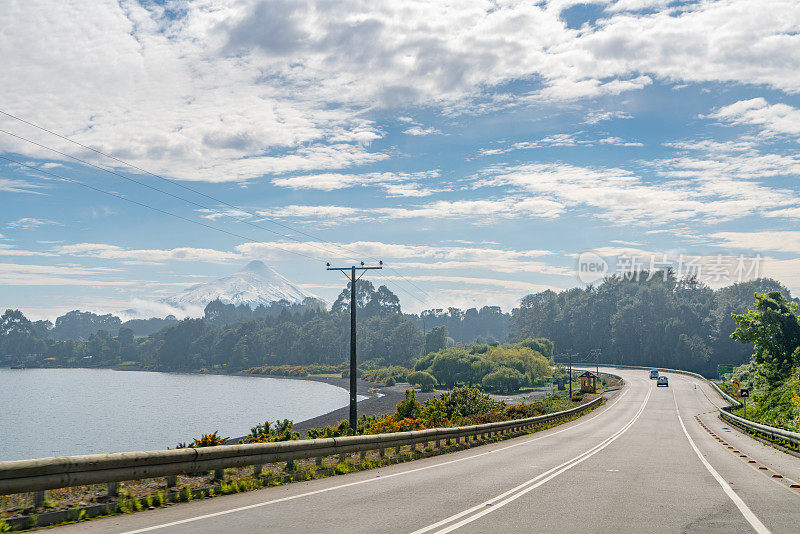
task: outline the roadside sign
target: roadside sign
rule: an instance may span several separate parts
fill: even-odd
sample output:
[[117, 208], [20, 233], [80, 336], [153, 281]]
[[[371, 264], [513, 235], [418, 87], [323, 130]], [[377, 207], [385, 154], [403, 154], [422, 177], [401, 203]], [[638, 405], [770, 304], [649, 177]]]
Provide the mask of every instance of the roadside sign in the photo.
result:
[[730, 383], [737, 389], [741, 387], [741, 383], [735, 380]]
[[719, 377], [720, 376], [733, 372], [734, 368], [734, 365], [730, 364], [719, 364], [717, 367]]
[[744, 398], [749, 397], [749, 389], [747, 388], [741, 388], [739, 392], [739, 396], [740, 398]]

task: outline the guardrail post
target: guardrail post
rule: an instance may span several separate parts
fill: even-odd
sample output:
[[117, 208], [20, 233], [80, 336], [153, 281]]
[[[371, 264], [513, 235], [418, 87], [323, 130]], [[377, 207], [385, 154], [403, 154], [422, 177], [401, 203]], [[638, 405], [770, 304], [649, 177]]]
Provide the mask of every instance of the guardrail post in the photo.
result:
[[41, 490], [33, 492], [34, 508], [38, 508], [42, 506], [45, 500], [46, 495], [46, 491]]
[[380, 448], [379, 451], [379, 455], [381, 459], [385, 458], [385, 448]]
[[177, 486], [178, 482], [178, 476], [176, 475], [166, 476], [166, 485], [168, 488]]
[[222, 480], [224, 477], [224, 469], [217, 469], [215, 470], [214, 471], [214, 479], [218, 480]]
[[107, 485], [107, 493], [108, 497], [116, 497], [119, 495], [119, 491], [120, 483], [118, 482], [108, 482]]
[[399, 455], [401, 451], [401, 447], [400, 446], [396, 446], [395, 449], [395, 454], [398, 455]]
[[366, 457], [366, 451], [360, 451], [359, 458], [363, 461]]
[[441, 441], [437, 439], [435, 442], [435, 448], [439, 449], [441, 446]]
[[322, 467], [323, 457], [319, 456], [315, 458], [315, 463], [316, 467]]
[[262, 472], [263, 466], [264, 465], [259, 464], [258, 465], [254, 465], [254, 470], [253, 475], [256, 477], [260, 476]]
[[338, 458], [340, 463], [344, 462], [346, 459], [347, 455], [343, 453], [341, 455], [340, 453]]

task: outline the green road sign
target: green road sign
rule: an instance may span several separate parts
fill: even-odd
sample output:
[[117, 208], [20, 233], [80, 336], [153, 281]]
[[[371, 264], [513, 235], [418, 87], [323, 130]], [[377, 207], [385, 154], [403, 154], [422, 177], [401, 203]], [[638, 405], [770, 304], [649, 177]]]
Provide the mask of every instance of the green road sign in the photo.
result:
[[734, 365], [728, 364], [720, 364], [717, 366], [718, 374], [720, 376], [724, 374], [732, 373], [734, 369]]

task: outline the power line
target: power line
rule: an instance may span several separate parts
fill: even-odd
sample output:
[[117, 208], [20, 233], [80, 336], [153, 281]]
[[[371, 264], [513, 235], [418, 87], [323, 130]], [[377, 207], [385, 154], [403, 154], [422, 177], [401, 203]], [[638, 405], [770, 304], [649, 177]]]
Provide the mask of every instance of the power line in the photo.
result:
[[[155, 211], [195, 224], [251, 242], [251, 238], [192, 219], [128, 198], [122, 195], [101, 189], [83, 182], [65, 177], [7, 157], [0, 154], [0, 158], [12, 163], [32, 170], [35, 172], [53, 177], [59, 180], [75, 184], [137, 205]], [[299, 252], [269, 244], [265, 246], [293, 254], [315, 261], [320, 261], [319, 259]]]
[[[4, 133], [18, 139], [76, 161], [80, 163], [114, 175], [131, 182], [188, 203], [194, 206], [207, 210], [222, 213], [221, 211], [203, 204], [198, 203], [189, 199], [164, 190], [125, 175], [115, 171], [92, 163], [50, 147], [2, 129], [0, 129], [0, 133]], [[299, 243], [304, 243], [329, 253], [336, 254], [333, 250], [323, 248], [313, 243], [303, 241], [290, 235], [286, 235], [256, 224], [243, 218], [232, 215], [230, 216], [238, 221], [269, 232], [284, 238], [293, 240]]]
[[[191, 219], [149, 205], [112, 192], [106, 191], [79, 181], [68, 178], [0, 155], [0, 158], [42, 174], [48, 175], [57, 179], [85, 187], [93, 190], [170, 216], [233, 236], [251, 242], [251, 238]], [[198, 206], [203, 206], [183, 198], [107, 169], [95, 165], [34, 142], [30, 141], [34, 144], [79, 161], [88, 165], [113, 174], [149, 188]], [[295, 240], [299, 243], [307, 243], [315, 248], [329, 252], [331, 251], [318, 246], [312, 243], [301, 241], [295, 238], [278, 233], [266, 228], [250, 224], [258, 228], [266, 230], [286, 238]], [[318, 259], [299, 252], [272, 245], [265, 245], [272, 248], [317, 261]], [[395, 284], [395, 288], [400, 290], [424, 304], [424, 301], [398, 284]], [[3, 132], [26, 141], [28, 140], [0, 129]], [[249, 221], [241, 220], [249, 224]]]
[[[310, 238], [321, 241], [318, 237], [280, 222], [274, 218], [259, 214], [255, 214], [239, 206], [227, 202], [171, 179], [145, 169], [97, 149], [74, 140], [70, 138], [0, 109], [1, 114], [71, 143], [118, 162], [124, 165], [167, 182], [224, 205], [254, 217], [262, 217], [277, 225]], [[22, 140], [109, 173], [189, 203], [193, 205], [225, 215], [229, 215], [217, 209], [202, 205], [174, 194], [167, 192], [100, 166], [88, 162], [4, 130], [0, 130], [2, 132]], [[394, 268], [387, 266], [387, 268], [428, 298], [433, 300], [433, 297]], [[237, 220], [288, 239], [303, 242], [293, 237], [284, 235], [241, 218], [232, 217]], [[339, 243], [338, 247], [354, 255], [359, 253]], [[330, 253], [332, 252], [309, 242], [310, 245]], [[423, 300], [406, 291], [410, 295], [424, 304]], [[397, 288], [401, 288], [400, 284], [396, 284]]]

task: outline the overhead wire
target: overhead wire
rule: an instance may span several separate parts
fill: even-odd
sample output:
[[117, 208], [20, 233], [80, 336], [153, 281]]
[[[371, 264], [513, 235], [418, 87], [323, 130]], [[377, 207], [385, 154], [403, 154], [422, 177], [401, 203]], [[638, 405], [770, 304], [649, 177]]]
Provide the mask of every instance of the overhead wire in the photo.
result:
[[[148, 209], [180, 219], [184, 221], [202, 226], [231, 236], [249, 241], [252, 239], [240, 234], [210, 225], [206, 223], [185, 217], [174, 213], [127, 197], [123, 195], [102, 189], [80, 181], [65, 177], [60, 175], [8, 157], [0, 154], [0, 158], [9, 162], [42, 174], [53, 177], [57, 180], [71, 183], [111, 196]], [[319, 262], [319, 259], [290, 249], [286, 249], [272, 244], [264, 244], [269, 247]]]
[[[216, 202], [254, 217], [261, 217], [279, 226], [291, 231], [319, 241], [325, 242], [317, 236], [292, 227], [272, 217], [268, 217], [262, 213], [253, 213], [243, 208], [166, 177], [143, 168], [93, 147], [89, 146], [18, 116], [0, 109], [1, 114], [66, 141], [103, 156], [124, 165]], [[43, 145], [23, 138], [10, 132], [2, 131], [5, 133], [32, 143], [70, 158], [133, 181], [131, 178], [122, 176], [107, 169], [97, 166]], [[396, 269], [390, 266], [384, 266], [428, 298], [433, 299], [431, 295], [403, 275]], [[240, 218], [238, 220], [273, 233], [277, 235], [282, 235], [270, 229], [262, 227]], [[353, 254], [357, 254], [353, 249], [341, 244], [335, 245]], [[230, 215], [214, 208], [202, 207], [224, 215]], [[143, 183], [136, 182], [152, 189], [158, 189]], [[368, 259], [376, 260], [379, 258], [367, 256]], [[169, 193], [163, 192], [177, 198], [182, 198]], [[424, 303], [424, 301], [414, 296], [418, 300]], [[283, 236], [292, 239], [295, 239], [288, 236]]]
[[[328, 248], [287, 235], [254, 223], [244, 218], [226, 213], [216, 208], [205, 205], [148, 184], [112, 170], [71, 155], [6, 130], [0, 129], [1, 132], [20, 140], [50, 151], [83, 164], [111, 174], [150, 189], [188, 203], [201, 209], [232, 217], [237, 221], [291, 240], [302, 243], [337, 256], [338, 253]], [[173, 180], [147, 170], [121, 159], [62, 135], [5, 111], [0, 110], [0, 114], [4, 115], [64, 140], [152, 176], [239, 211], [254, 217], [261, 217], [291, 231], [322, 242], [327, 243], [314, 235], [292, 227], [260, 213], [255, 214], [243, 208], [202, 192]], [[390, 266], [384, 266], [400, 278], [431, 300], [432, 296], [403, 275], [396, 269]], [[393, 285], [421, 303], [428, 304], [425, 300], [418, 297], [394, 281]], [[353, 249], [344, 245], [330, 243], [335, 246], [350, 253], [357, 254]], [[381, 276], [388, 283], [392, 283], [385, 276]], [[210, 228], [216, 228], [209, 225], [204, 225]], [[282, 250], [288, 250], [278, 247], [273, 247]], [[178, 216], [185, 220], [189, 219]], [[302, 256], [310, 257], [297, 253]]]

